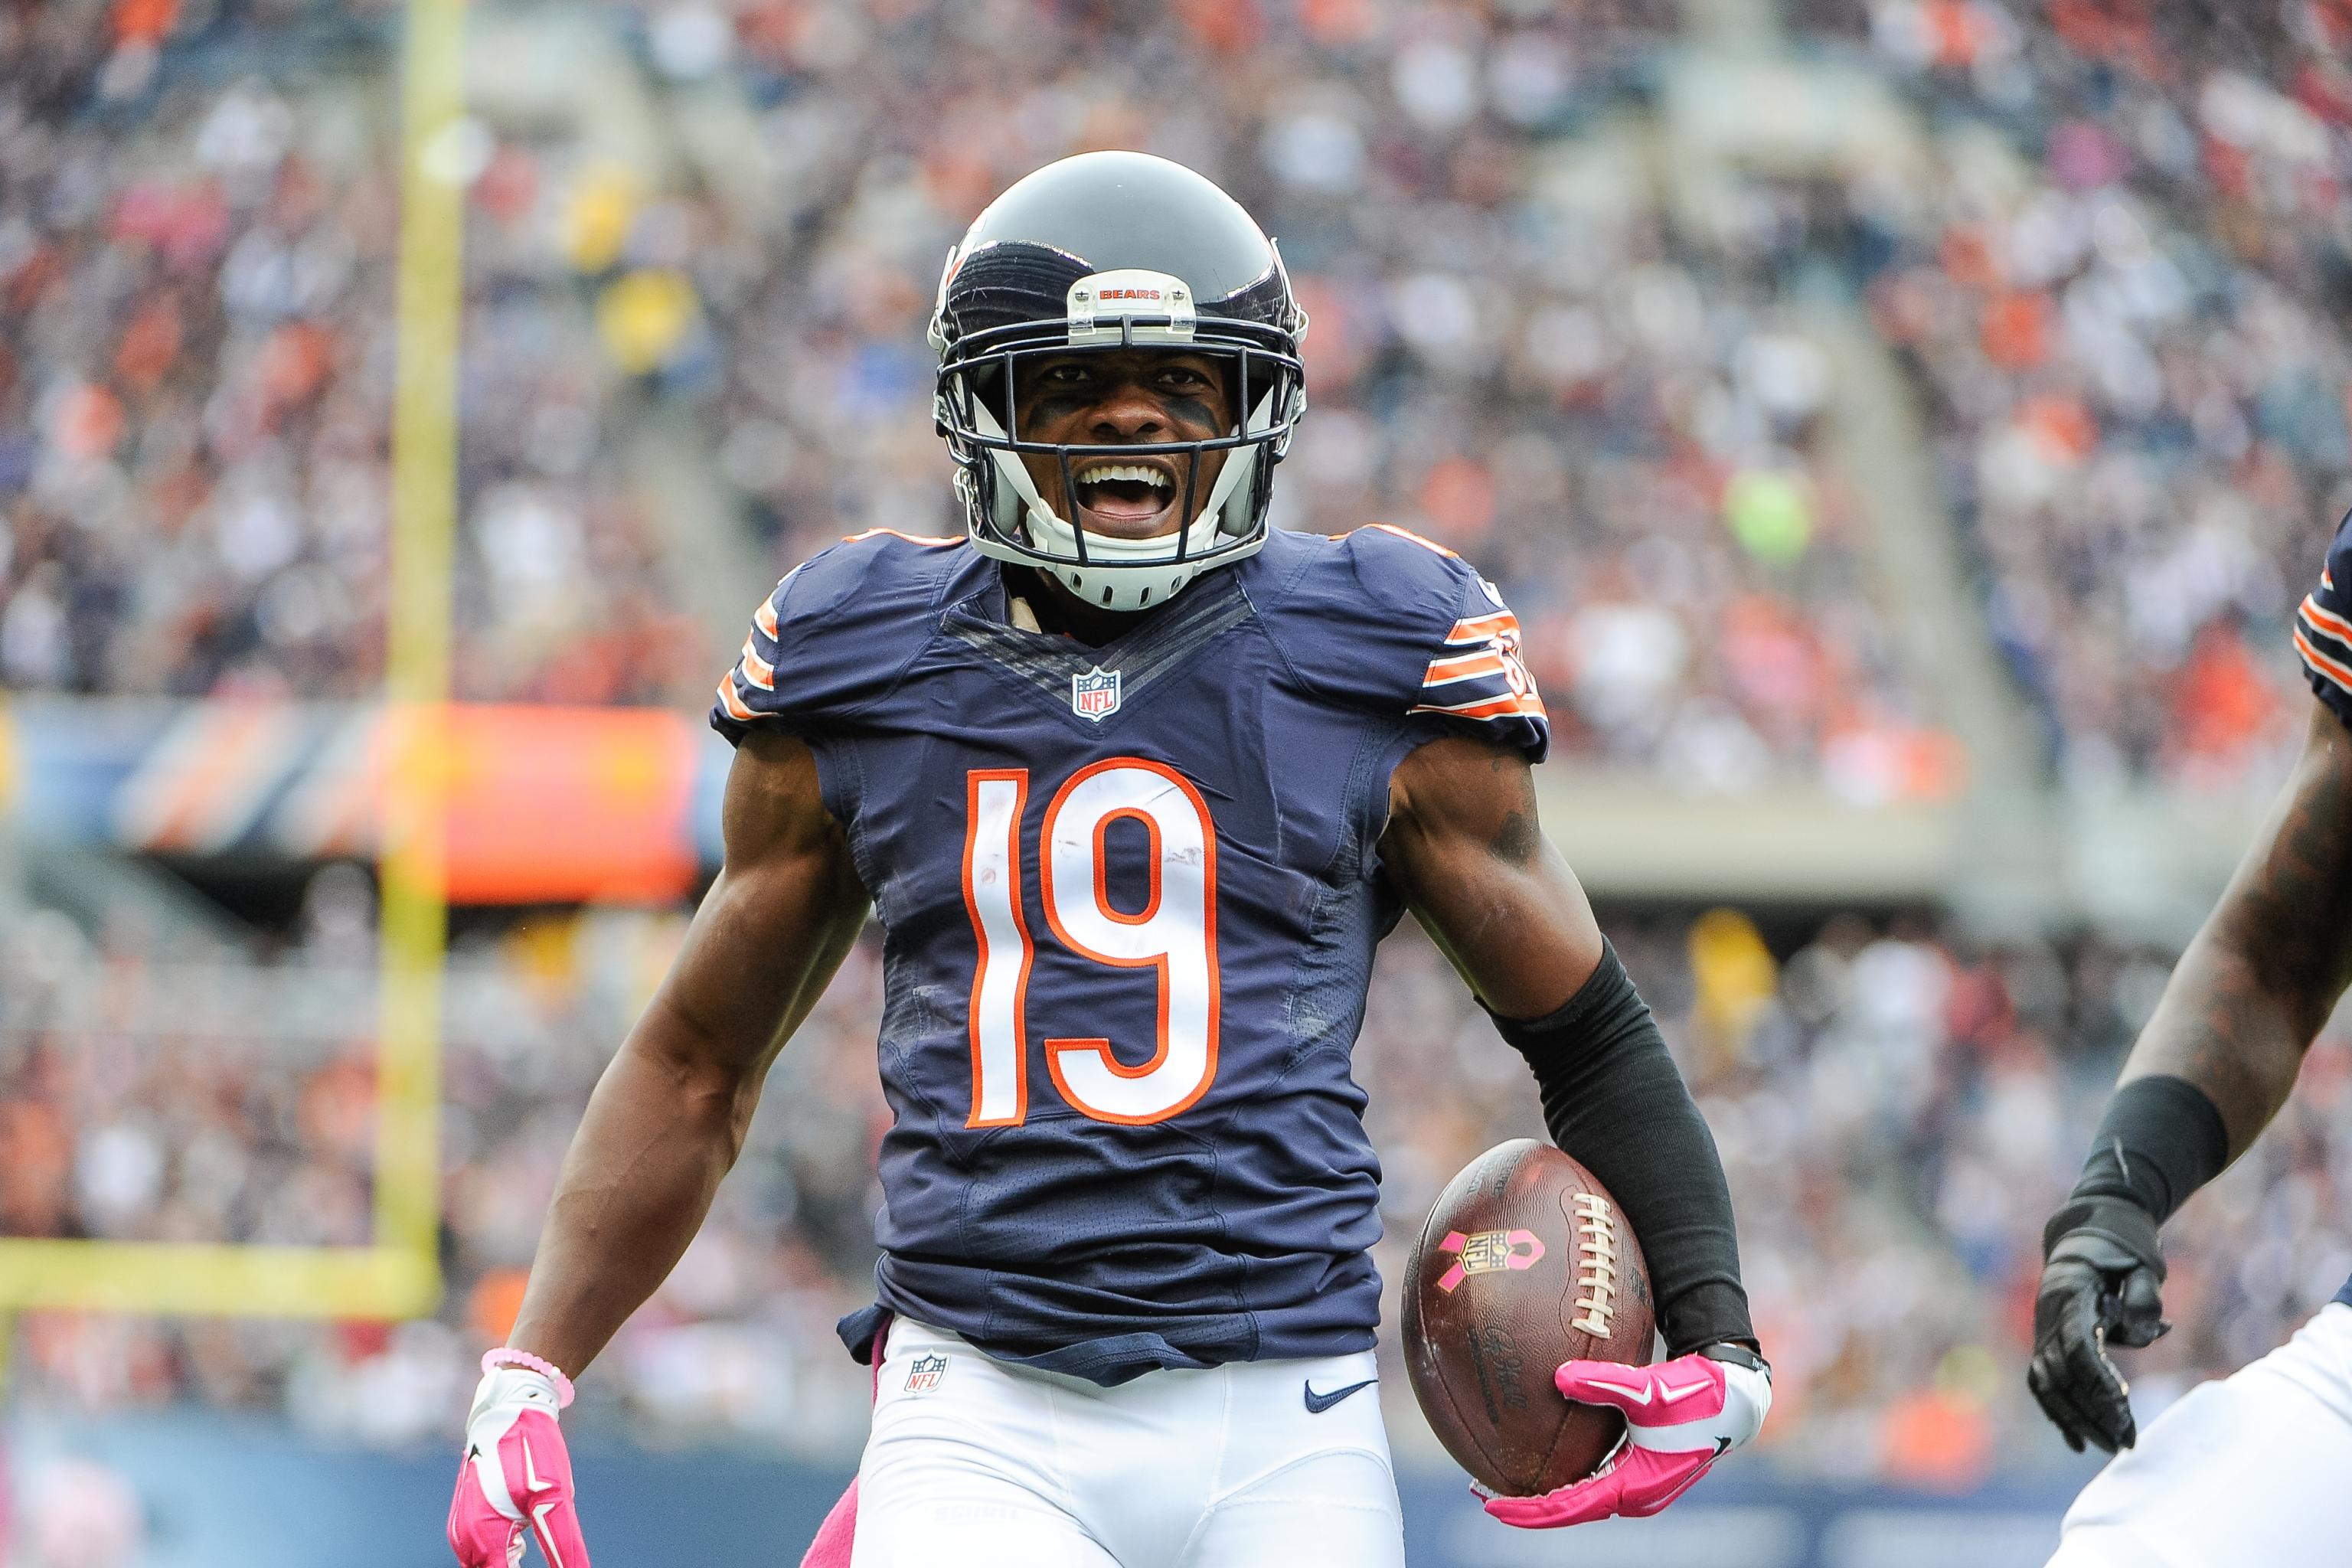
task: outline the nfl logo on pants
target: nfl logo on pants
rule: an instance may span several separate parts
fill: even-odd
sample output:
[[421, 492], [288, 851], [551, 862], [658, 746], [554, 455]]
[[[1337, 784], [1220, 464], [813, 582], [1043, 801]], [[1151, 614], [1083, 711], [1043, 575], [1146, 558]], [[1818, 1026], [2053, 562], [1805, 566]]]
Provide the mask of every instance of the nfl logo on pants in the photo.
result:
[[1105, 670], [1097, 667], [1090, 671], [1073, 675], [1071, 701], [1074, 711], [1078, 715], [1098, 721], [1118, 710], [1120, 705], [1120, 673], [1118, 669]]
[[948, 1365], [948, 1358], [943, 1354], [918, 1355], [912, 1363], [905, 1384], [905, 1390], [912, 1394], [929, 1393], [938, 1386]]

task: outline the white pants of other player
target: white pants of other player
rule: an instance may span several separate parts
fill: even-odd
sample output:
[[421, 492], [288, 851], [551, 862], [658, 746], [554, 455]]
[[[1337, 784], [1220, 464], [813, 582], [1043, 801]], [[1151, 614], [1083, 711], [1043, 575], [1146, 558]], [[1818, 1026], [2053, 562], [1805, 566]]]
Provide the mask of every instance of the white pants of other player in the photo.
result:
[[2284, 1345], [2225, 1379], [2199, 1385], [2169, 1407], [2085, 1487], [2064, 1518], [2061, 1544], [2048, 1568], [2338, 1568], [2352, 1560], [2352, 1307], [2331, 1302]]
[[[1403, 1568], [1401, 1514], [1380, 1407], [1372, 1353], [1234, 1364], [1204, 1371], [1155, 1371], [1115, 1388], [995, 1361], [953, 1335], [899, 1319], [888, 1332], [871, 1432], [861, 1464], [853, 1568]], [[1307, 1389], [1324, 1396], [1354, 1384], [1368, 1384], [1318, 1411], [1307, 1405]]]

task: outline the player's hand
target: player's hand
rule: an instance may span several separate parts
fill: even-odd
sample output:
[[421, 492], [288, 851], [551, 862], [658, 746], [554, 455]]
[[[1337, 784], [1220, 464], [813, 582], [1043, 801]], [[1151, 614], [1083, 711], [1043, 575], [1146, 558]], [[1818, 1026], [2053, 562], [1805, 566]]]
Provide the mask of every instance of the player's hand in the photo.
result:
[[589, 1568], [589, 1557], [575, 1511], [572, 1467], [556, 1416], [563, 1402], [553, 1381], [538, 1372], [508, 1364], [486, 1371], [468, 1417], [465, 1447], [447, 1525], [447, 1538], [462, 1568], [511, 1568], [522, 1560], [524, 1530], [531, 1531], [550, 1568]]
[[2029, 1386], [2043, 1410], [2077, 1453], [2089, 1442], [2110, 1453], [2134, 1445], [2137, 1433], [2126, 1384], [2106, 1353], [2106, 1345], [2147, 1346], [2170, 1328], [2161, 1318], [2160, 1287], [2165, 1276], [2155, 1218], [2143, 1206], [2126, 1198], [2096, 1197], [2073, 1201], [2054, 1214], [2044, 1230], [2045, 1266], [2035, 1301], [2035, 1345], [2028, 1373]]
[[1659, 1512], [1696, 1483], [1722, 1454], [1754, 1438], [1770, 1405], [1769, 1365], [1742, 1350], [1740, 1361], [1722, 1361], [1700, 1352], [1639, 1368], [1601, 1361], [1570, 1361], [1559, 1368], [1554, 1382], [1570, 1400], [1612, 1406], [1627, 1417], [1627, 1438], [1611, 1460], [1592, 1476], [1541, 1496], [1523, 1498], [1489, 1497], [1485, 1510], [1507, 1523], [1523, 1528], [1556, 1528], [1614, 1516], [1643, 1517]]

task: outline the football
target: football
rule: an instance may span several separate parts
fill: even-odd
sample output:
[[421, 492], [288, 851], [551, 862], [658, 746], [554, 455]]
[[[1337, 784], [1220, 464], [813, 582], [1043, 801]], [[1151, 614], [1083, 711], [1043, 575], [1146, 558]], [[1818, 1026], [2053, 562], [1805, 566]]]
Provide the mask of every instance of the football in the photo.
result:
[[1642, 1250], [1612, 1197], [1578, 1162], [1549, 1144], [1523, 1139], [1500, 1143], [1471, 1163], [1441, 1193], [1412, 1249], [1403, 1287], [1404, 1342], [1412, 1386], [1429, 1423], [1450, 1454], [1476, 1480], [1497, 1495], [1528, 1496], [1547, 1492], [1591, 1474], [1618, 1444], [1625, 1424], [1617, 1411], [1567, 1401], [1556, 1391], [1551, 1373], [1564, 1361], [1587, 1358], [1644, 1365], [1653, 1356], [1654, 1310]]

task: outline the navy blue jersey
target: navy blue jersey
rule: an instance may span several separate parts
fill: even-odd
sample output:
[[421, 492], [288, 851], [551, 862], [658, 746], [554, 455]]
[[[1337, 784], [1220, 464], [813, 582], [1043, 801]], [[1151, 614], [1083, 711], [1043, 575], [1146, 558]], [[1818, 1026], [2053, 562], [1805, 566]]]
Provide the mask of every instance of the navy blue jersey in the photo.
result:
[[[1518, 658], [1518, 626], [1494, 590], [1459, 558], [1399, 531], [1373, 527], [1337, 540], [1277, 532], [1254, 559], [1208, 574], [1102, 647], [1013, 626], [1000, 567], [956, 541], [863, 534], [791, 573], [762, 608], [711, 717], [730, 741], [768, 723], [805, 738], [886, 938], [880, 1076], [895, 1119], [880, 1150], [879, 1306], [960, 1334], [992, 1354], [1113, 1384], [1155, 1368], [1347, 1352], [1375, 1342], [1378, 1170], [1349, 1068], [1375, 945], [1401, 913], [1376, 858], [1394, 764], [1438, 733], [1470, 731], [1541, 759], [1548, 722]], [[871, 1334], [864, 1314], [843, 1328], [853, 1343]]]
[[2316, 696], [2348, 727], [2352, 727], [2352, 513], [2347, 513], [2332, 542], [2318, 584], [2305, 600], [2296, 616], [2294, 641], [2307, 679]]

